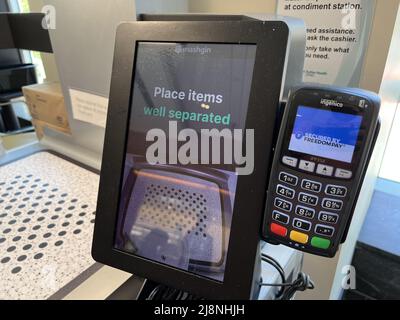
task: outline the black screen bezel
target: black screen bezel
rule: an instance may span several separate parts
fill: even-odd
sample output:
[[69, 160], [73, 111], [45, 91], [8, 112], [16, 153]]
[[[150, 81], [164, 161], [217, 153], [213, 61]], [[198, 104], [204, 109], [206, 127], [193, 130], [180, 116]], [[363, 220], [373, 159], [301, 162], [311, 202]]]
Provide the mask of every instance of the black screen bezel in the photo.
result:
[[[209, 298], [244, 299], [249, 298], [254, 284], [253, 278], [259, 243], [259, 230], [265, 205], [266, 195], [274, 133], [276, 116], [279, 105], [289, 30], [284, 22], [276, 21], [240, 21], [208, 22], [139, 22], [123, 23], [118, 27], [115, 50], [109, 106], [96, 218], [92, 251], [95, 260], [155, 281]], [[116, 228], [121, 182], [121, 174], [125, 155], [126, 141], [131, 103], [131, 91], [136, 60], [136, 49], [137, 42], [159, 42], [224, 43], [233, 44], [253, 44], [257, 46], [256, 58], [246, 123], [246, 128], [255, 129], [255, 168], [252, 175], [239, 177], [237, 187], [224, 282], [222, 283], [141, 258], [118, 250], [114, 248], [114, 236]], [[261, 153], [256, 150], [266, 150]]]
[[[302, 160], [313, 162], [330, 166], [334, 168], [338, 168], [353, 172], [357, 171], [357, 165], [360, 161], [362, 154], [363, 146], [363, 141], [365, 141], [368, 134], [368, 125], [372, 121], [371, 114], [367, 109], [361, 108], [358, 104], [359, 100], [350, 103], [350, 95], [342, 94], [339, 102], [343, 103], [343, 107], [329, 106], [321, 103], [321, 100], [324, 99], [324, 94], [314, 95], [304, 91], [299, 91], [295, 96], [291, 104], [291, 112], [288, 117], [287, 125], [285, 131], [284, 142], [281, 154], [281, 159], [285, 156], [293, 157]], [[290, 150], [289, 148], [291, 137], [294, 127], [298, 110], [300, 106], [340, 113], [361, 116], [362, 120], [359, 131], [357, 141], [351, 163], [349, 163], [337, 160]], [[325, 92], [328, 96], [332, 92]]]

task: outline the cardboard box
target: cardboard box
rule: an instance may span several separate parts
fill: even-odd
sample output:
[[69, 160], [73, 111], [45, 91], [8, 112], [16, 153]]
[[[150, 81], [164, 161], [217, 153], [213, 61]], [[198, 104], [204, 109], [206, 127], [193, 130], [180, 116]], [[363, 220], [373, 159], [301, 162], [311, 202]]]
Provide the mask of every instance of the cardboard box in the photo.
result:
[[24, 96], [33, 120], [32, 122], [37, 130], [38, 139], [41, 139], [43, 135], [43, 128], [46, 127], [67, 134], [71, 134], [69, 123], [61, 87], [59, 83], [46, 83], [44, 84], [40, 84], [23, 87]]
[[36, 134], [39, 140], [40, 140], [43, 138], [44, 134], [44, 128], [46, 128], [60, 132], [70, 135], [71, 133], [70, 129], [68, 128], [64, 128], [58, 127], [42, 121], [38, 120], [32, 119], [32, 125], [34, 126]]

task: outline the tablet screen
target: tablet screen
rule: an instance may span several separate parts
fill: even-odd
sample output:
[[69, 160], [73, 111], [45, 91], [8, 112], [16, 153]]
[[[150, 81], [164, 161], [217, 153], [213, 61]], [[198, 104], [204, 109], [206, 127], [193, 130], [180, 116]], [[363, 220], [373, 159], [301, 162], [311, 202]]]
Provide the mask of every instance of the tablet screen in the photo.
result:
[[131, 107], [117, 228], [114, 246], [119, 250], [165, 265], [223, 282], [238, 178], [236, 171], [237, 164], [231, 160], [235, 145], [241, 145], [243, 136], [237, 133], [245, 129], [256, 54], [256, 46], [243, 44], [167, 43], [138, 42], [131, 100]]

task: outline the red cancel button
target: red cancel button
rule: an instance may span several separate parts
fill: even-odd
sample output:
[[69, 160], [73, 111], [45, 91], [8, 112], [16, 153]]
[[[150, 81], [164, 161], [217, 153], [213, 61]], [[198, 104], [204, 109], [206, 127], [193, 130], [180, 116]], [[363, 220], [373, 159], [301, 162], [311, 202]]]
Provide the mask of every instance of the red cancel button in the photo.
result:
[[282, 237], [286, 237], [288, 232], [288, 230], [286, 228], [274, 223], [272, 223], [271, 226], [271, 232]]

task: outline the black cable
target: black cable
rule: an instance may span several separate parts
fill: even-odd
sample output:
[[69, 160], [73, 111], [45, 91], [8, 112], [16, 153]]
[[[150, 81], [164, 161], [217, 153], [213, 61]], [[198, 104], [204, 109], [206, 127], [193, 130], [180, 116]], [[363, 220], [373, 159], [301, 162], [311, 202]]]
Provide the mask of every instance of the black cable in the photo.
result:
[[278, 272], [281, 278], [281, 285], [277, 285], [275, 286], [280, 287], [280, 289], [277, 294], [276, 297], [278, 299], [282, 297], [284, 292], [285, 288], [284, 284], [286, 283], [286, 279], [284, 270], [283, 269], [279, 263], [273, 258], [265, 254], [262, 254], [262, 261], [263, 261], [269, 264], [275, 268]]
[[[300, 273], [295, 281], [291, 283], [287, 283], [284, 270], [280, 263], [272, 257], [262, 253], [261, 257], [262, 261], [267, 263], [276, 269], [279, 274], [281, 278], [281, 283], [270, 284], [268, 283], [263, 283], [261, 279], [260, 286], [280, 287], [280, 289], [276, 296], [276, 299], [285, 300], [289, 300], [293, 298], [294, 294], [298, 291], [303, 291], [315, 288], [314, 284], [309, 275], [303, 274], [305, 273]], [[153, 300], [157, 301], [164, 300], [201, 300], [201, 298], [186, 292], [161, 285], [157, 285], [151, 292], [145, 300]]]
[[158, 293], [162, 286], [160, 285], [159, 285], [155, 287], [151, 292], [146, 299], [147, 300], [153, 300], [157, 293]]
[[293, 283], [286, 283], [285, 275], [284, 270], [277, 260], [265, 254], [262, 254], [262, 261], [267, 262], [277, 270], [281, 277], [282, 282], [278, 284], [274, 284], [264, 283], [261, 280], [260, 286], [280, 287], [281, 288], [275, 298], [283, 300], [288, 300], [292, 299], [295, 293], [299, 291], [311, 290], [315, 288], [314, 282], [311, 280], [310, 276], [300, 272], [297, 278]]
[[286, 287], [291, 286], [294, 284], [292, 283], [274, 283], [276, 284], [268, 283], [260, 283], [260, 286], [276, 287]]
[[[285, 273], [283, 268], [277, 260], [276, 260], [272, 257], [266, 254], [262, 253], [262, 258], [264, 258], [270, 261], [267, 261], [272, 264], [273, 263], [275, 268], [279, 269], [282, 274], [284, 275]], [[283, 282], [285, 282], [284, 280]]]
[[171, 300], [175, 300], [173, 299], [172, 298], [176, 292], [176, 290], [171, 288], [167, 287], [161, 299], [165, 301]]
[[311, 290], [315, 288], [315, 286], [309, 275], [303, 274], [305, 273], [300, 273], [297, 278], [293, 283], [293, 285], [288, 287], [285, 291], [282, 297], [282, 300], [289, 300], [293, 298], [294, 294], [298, 291], [305, 291], [309, 289]]
[[150, 293], [146, 299], [146, 300], [161, 301], [166, 301], [187, 300], [201, 300], [201, 298], [183, 291], [181, 290], [174, 289], [163, 285], [157, 285]]

